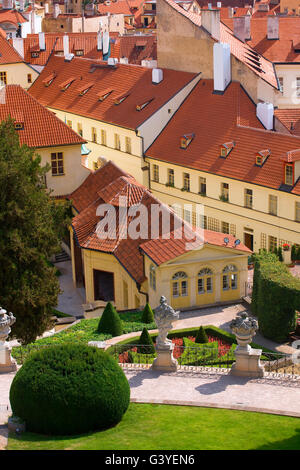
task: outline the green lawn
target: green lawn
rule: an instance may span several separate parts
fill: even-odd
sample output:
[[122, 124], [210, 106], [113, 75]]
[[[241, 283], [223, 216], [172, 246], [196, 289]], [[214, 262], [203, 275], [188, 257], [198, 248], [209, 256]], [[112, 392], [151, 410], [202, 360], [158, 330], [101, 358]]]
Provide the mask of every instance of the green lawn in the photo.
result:
[[19, 437], [11, 434], [8, 441], [8, 450], [59, 450], [64, 449], [73, 450], [94, 450], [98, 449], [109, 450], [200, 450], [223, 449], [227, 450], [266, 449], [300, 450], [300, 420], [296, 418], [258, 413], [207, 408], [182, 406], [139, 404], [131, 404], [122, 421], [115, 427], [105, 431], [74, 437], [55, 437], [43, 436], [26, 432]]

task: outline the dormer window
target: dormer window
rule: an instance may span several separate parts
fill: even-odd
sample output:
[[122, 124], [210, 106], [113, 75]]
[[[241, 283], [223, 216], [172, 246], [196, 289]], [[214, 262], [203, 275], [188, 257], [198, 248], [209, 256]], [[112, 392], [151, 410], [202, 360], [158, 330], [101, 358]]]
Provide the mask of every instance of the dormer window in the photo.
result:
[[75, 53], [76, 56], [83, 56], [84, 55], [84, 51], [82, 50], [76, 50]]
[[294, 165], [291, 163], [286, 163], [284, 169], [284, 175], [285, 179], [284, 183], [287, 185], [293, 186], [294, 184]]
[[82, 96], [86, 94], [94, 84], [94, 82], [89, 82], [91, 83], [88, 83], [78, 89], [79, 95]]
[[223, 144], [220, 148], [220, 155], [222, 158], [226, 158], [235, 146], [235, 142], [233, 140], [232, 142], [228, 142]]
[[149, 103], [153, 101], [154, 98], [149, 98], [151, 99], [146, 100], [142, 103], [136, 106], [136, 110], [139, 111], [143, 110]]
[[182, 136], [181, 135], [180, 142], [180, 148], [185, 149], [189, 146], [193, 139], [194, 139], [195, 135], [194, 133], [188, 133], [190, 134], [186, 134]]
[[97, 96], [99, 100], [99, 101], [103, 101], [115, 90], [111, 89], [106, 89], [101, 92], [97, 94]]
[[126, 94], [122, 94], [118, 96], [114, 99], [114, 104], [117, 105], [121, 104], [129, 95], [129, 93], [124, 93]]
[[39, 52], [31, 52], [31, 57], [34, 58], [39, 58], [40, 55]]
[[24, 122], [15, 122], [14, 125], [15, 130], [23, 130], [24, 128]]
[[43, 80], [43, 82], [46, 87], [50, 86], [54, 79], [55, 79], [55, 75], [54, 73], [50, 75]]
[[265, 149], [267, 150], [263, 150], [257, 153], [256, 157], [256, 161], [255, 162], [256, 166], [262, 167], [265, 162], [271, 153], [269, 149]]
[[76, 78], [74, 77], [72, 77], [70, 78], [59, 85], [59, 86], [62, 92], [63, 91], [64, 91], [68, 89], [69, 87], [73, 82]]

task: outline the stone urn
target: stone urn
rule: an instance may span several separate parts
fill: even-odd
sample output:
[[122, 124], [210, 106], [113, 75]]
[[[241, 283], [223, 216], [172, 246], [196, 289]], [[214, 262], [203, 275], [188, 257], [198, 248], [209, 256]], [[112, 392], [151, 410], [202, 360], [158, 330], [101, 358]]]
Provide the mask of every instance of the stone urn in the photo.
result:
[[258, 324], [257, 320], [250, 318], [246, 312], [239, 313], [236, 318], [232, 320], [230, 326], [236, 337], [238, 345], [234, 352], [237, 361], [232, 365], [231, 372], [232, 375], [248, 377], [264, 377], [264, 367], [260, 364], [260, 359], [262, 351], [261, 349], [253, 349], [250, 345], [253, 337], [258, 329]]
[[231, 321], [230, 327], [233, 332], [236, 336], [237, 341], [238, 345], [237, 349], [248, 351], [252, 350], [251, 349], [250, 344], [252, 341], [252, 339], [258, 329], [258, 324], [257, 320], [249, 317], [246, 312], [241, 312], [236, 318]]
[[8, 315], [6, 310], [0, 307], [0, 373], [5, 373], [15, 371], [17, 368], [16, 363], [11, 357], [11, 350], [5, 343], [7, 338], [11, 331], [11, 326], [15, 323], [16, 319], [11, 312]]

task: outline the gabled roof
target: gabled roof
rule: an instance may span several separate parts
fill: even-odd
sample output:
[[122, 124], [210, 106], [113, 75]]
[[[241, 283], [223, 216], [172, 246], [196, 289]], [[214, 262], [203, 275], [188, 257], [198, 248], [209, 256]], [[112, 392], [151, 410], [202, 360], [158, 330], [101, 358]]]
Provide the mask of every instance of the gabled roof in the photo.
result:
[[1, 64], [21, 63], [25, 61], [23, 59], [18, 53], [1, 34], [0, 36], [0, 64]]
[[[243, 90], [239, 83], [233, 81], [228, 87], [223, 95], [213, 94], [213, 80], [201, 80], [199, 82], [161, 133], [146, 152], [146, 156], [156, 159], [217, 175], [235, 179], [275, 189], [279, 189], [282, 183], [283, 167], [281, 157], [289, 151], [300, 148], [300, 138], [286, 134], [265, 130], [256, 117], [256, 107]], [[195, 134], [193, 141], [185, 150], [180, 149], [178, 141], [183, 129], [189, 127]], [[270, 154], [262, 167], [255, 166], [255, 156], [263, 149], [270, 149]], [[225, 159], [220, 157], [220, 145], [229, 141], [234, 141], [236, 145]], [[297, 194], [295, 185], [291, 192]]]
[[13, 23], [17, 28], [19, 23], [20, 24], [28, 22], [28, 18], [27, 20], [21, 13], [16, 10], [0, 10], [0, 24], [3, 23]]
[[[247, 41], [247, 44], [270, 61], [275, 63], [296, 62], [300, 62], [300, 46], [295, 48], [300, 42], [300, 16], [282, 16], [278, 15], [279, 25], [279, 39], [271, 40], [267, 38], [267, 23], [269, 14], [262, 17], [251, 17], [251, 40]], [[223, 22], [233, 31], [233, 19], [227, 19]]]
[[21, 144], [26, 144], [30, 147], [38, 148], [65, 145], [81, 144], [85, 142], [80, 136], [73, 131], [52, 113], [45, 108], [40, 104], [22, 88], [18, 85], [8, 85], [1, 91], [0, 108], [0, 119], [5, 120], [10, 116], [18, 122], [24, 122], [24, 128], [18, 132], [19, 138]]
[[276, 109], [275, 111], [275, 115], [278, 120], [282, 123], [291, 134], [295, 135], [300, 136], [300, 109], [296, 108], [291, 108], [293, 109]]
[[[113, 67], [108, 66], [106, 62], [97, 61], [83, 58], [74, 58], [69, 62], [65, 62], [64, 57], [52, 56], [40, 75], [31, 87], [29, 91], [39, 102], [45, 106], [88, 117], [128, 128], [135, 129], [148, 118], [192, 80], [196, 77], [197, 74], [164, 69], [164, 79], [158, 84], [152, 84], [152, 69], [132, 65], [118, 64]], [[84, 84], [94, 81], [93, 87], [83, 96], [78, 96], [78, 88]], [[59, 85], [69, 78], [76, 76], [76, 79], [63, 93]], [[137, 111], [136, 106], [151, 96], [156, 97], [141, 111]], [[99, 93], [111, 87], [114, 91], [103, 101], [99, 101]], [[56, 77], [48, 88], [43, 84], [43, 80], [55, 71]], [[114, 104], [116, 97], [126, 94], [130, 95], [118, 105]]]
[[[72, 220], [72, 226], [77, 243], [83, 248], [113, 254], [134, 280], [140, 285], [145, 279], [142, 251], [152, 258], [157, 265], [167, 260], [175, 258], [190, 250], [186, 243], [192, 241], [196, 231], [189, 224], [185, 224], [185, 234], [181, 240], [174, 240], [174, 221], [176, 220], [179, 227], [183, 227], [183, 221], [177, 217], [169, 207], [160, 203], [151, 193], [148, 189], [139, 184], [132, 176], [124, 172], [112, 162], [108, 162], [100, 169], [89, 175], [79, 188], [68, 197], [79, 214]], [[137, 203], [146, 207], [148, 218], [148, 229], [146, 235], [135, 239], [128, 234], [127, 227], [131, 219], [128, 213], [124, 223], [119, 223], [119, 204], [115, 204], [121, 196], [125, 196], [129, 208]], [[97, 208], [104, 203], [113, 203], [116, 210], [116, 233], [111, 232], [106, 239], [97, 236], [97, 226], [102, 217], [96, 215]], [[158, 229], [158, 239], [151, 239], [151, 208], [153, 204], [158, 205], [162, 210], [170, 215], [170, 228], [165, 228], [160, 221]], [[199, 237], [199, 248], [205, 243], [221, 246], [224, 245], [224, 234], [208, 231], [204, 231], [204, 239]], [[236, 247], [236, 251], [249, 253], [251, 251], [242, 244]], [[230, 240], [229, 247], [233, 248], [235, 237], [228, 236]], [[161, 238], [170, 234], [168, 239]]]
[[[258, 58], [260, 63], [259, 67], [254, 67], [249, 59], [249, 53], [253, 52], [251, 48], [248, 44], [244, 43], [234, 36], [232, 31], [222, 22], [220, 22], [220, 42], [224, 42], [230, 44], [230, 50], [232, 55], [234, 56], [248, 67], [257, 75], [276, 89], [278, 89], [278, 85], [275, 71], [272, 63], [262, 56]], [[174, 9], [191, 21], [196, 27], [202, 27], [201, 22], [201, 15], [183, 9], [183, 8], [176, 4], [174, 0], [162, 0], [169, 4]], [[210, 36], [215, 40], [217, 39]]]

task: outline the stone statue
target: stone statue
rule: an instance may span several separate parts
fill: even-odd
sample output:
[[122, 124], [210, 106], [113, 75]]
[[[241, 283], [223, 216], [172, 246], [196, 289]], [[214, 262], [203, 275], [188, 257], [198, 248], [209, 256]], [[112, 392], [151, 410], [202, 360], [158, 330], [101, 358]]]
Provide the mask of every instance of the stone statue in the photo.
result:
[[156, 342], [158, 348], [161, 347], [168, 346], [173, 342], [167, 338], [168, 331], [172, 328], [172, 322], [179, 318], [179, 311], [175, 311], [172, 307], [167, 304], [166, 298], [163, 295], [160, 299], [160, 304], [154, 311], [155, 321], [157, 325], [159, 332]]
[[4, 343], [6, 340], [11, 331], [11, 330], [10, 326], [14, 324], [16, 320], [16, 319], [11, 312], [8, 314], [6, 313], [8, 312], [0, 307], [0, 344]]
[[7, 338], [11, 331], [11, 326], [15, 323], [16, 319], [11, 312], [8, 315], [6, 311], [0, 307], [0, 373], [6, 373], [15, 371], [17, 368], [16, 362], [11, 357], [11, 349], [5, 342]]
[[252, 341], [252, 339], [258, 329], [258, 323], [256, 319], [250, 318], [246, 312], [242, 312], [237, 315], [237, 317], [231, 321], [230, 326], [237, 339], [239, 349], [243, 349], [250, 350], [250, 344]]

